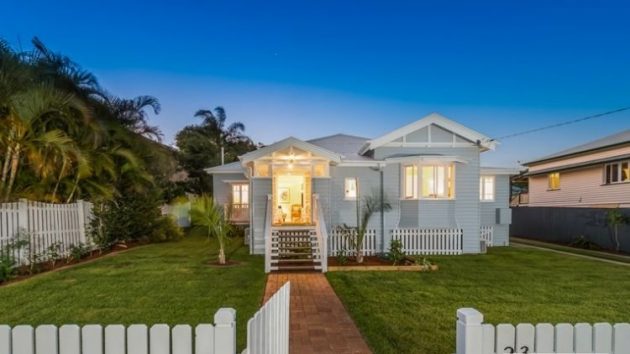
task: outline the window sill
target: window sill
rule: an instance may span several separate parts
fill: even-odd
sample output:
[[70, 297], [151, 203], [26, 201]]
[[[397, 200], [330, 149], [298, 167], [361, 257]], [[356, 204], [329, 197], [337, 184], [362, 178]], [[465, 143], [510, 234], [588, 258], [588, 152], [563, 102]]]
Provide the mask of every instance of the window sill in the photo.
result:
[[560, 191], [562, 189], [558, 188], [556, 189], [547, 189], [547, 193], [548, 192]]
[[622, 182], [618, 182], [606, 183], [600, 185], [602, 186], [608, 186], [621, 185], [630, 184], [630, 181], [624, 181]]
[[455, 198], [402, 198], [399, 200], [404, 201], [453, 201], [457, 199]]
[[492, 203], [496, 201], [494, 199], [490, 200], [488, 199], [484, 199], [486, 200], [480, 200], [480, 202], [485, 203]]

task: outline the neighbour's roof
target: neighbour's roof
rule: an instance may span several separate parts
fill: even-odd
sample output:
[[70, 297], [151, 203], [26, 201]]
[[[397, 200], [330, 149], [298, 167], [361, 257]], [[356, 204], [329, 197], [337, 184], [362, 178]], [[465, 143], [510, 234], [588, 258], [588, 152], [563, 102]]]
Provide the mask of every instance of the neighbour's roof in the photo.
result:
[[359, 152], [363, 146], [367, 143], [368, 139], [367, 138], [344, 134], [337, 134], [323, 137], [309, 140], [307, 142], [318, 146], [341, 155], [343, 161], [366, 161], [373, 160], [372, 157], [360, 155]]
[[539, 158], [538, 159], [523, 163], [523, 165], [529, 165], [549, 160], [587, 152], [621, 144], [630, 143], [630, 129], [596, 140], [564, 150], [560, 151], [556, 153]]
[[225, 173], [243, 173], [244, 171], [240, 161], [236, 161], [236, 162], [229, 163], [205, 169], [206, 172], [210, 174]]

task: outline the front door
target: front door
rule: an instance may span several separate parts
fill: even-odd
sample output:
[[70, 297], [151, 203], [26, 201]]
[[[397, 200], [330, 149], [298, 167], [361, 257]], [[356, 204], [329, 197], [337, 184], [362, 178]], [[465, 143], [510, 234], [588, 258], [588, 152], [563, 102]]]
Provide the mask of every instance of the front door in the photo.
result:
[[311, 225], [311, 169], [294, 166], [289, 165], [275, 170], [273, 176], [273, 208], [274, 212], [273, 219], [273, 224], [277, 226], [286, 225]]

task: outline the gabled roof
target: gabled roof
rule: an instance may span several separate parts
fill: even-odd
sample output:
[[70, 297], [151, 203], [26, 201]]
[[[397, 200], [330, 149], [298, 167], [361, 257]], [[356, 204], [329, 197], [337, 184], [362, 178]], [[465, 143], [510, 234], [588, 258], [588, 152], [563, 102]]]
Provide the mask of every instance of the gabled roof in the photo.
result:
[[245, 154], [239, 157], [242, 163], [246, 163], [268, 155], [275, 151], [287, 148], [291, 146], [310, 152], [314, 154], [328, 159], [339, 164], [341, 158], [340, 154], [334, 152], [316, 145], [293, 137], [290, 137]]
[[452, 132], [468, 140], [478, 143], [480, 147], [491, 150], [495, 148], [497, 142], [485, 135], [474, 130], [464, 126], [437, 113], [431, 113], [423, 118], [370, 141], [361, 149], [360, 153], [364, 153], [368, 151], [382, 146], [415, 131], [434, 124]]
[[609, 136], [567, 149], [560, 151], [556, 153], [539, 158], [538, 159], [523, 163], [523, 165], [529, 165], [545, 161], [577, 154], [584, 153], [626, 143], [630, 143], [630, 129]]
[[334, 152], [341, 155], [343, 161], [356, 161], [373, 160], [371, 157], [360, 155], [359, 152], [369, 139], [367, 138], [344, 134], [337, 134], [309, 140], [307, 142]]

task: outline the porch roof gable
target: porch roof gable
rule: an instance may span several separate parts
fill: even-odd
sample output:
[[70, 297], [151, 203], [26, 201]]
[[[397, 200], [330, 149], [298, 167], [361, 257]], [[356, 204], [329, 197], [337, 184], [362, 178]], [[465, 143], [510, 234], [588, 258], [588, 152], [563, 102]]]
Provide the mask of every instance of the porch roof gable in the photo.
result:
[[242, 164], [244, 164], [269, 155], [276, 151], [288, 148], [292, 146], [312, 153], [313, 154], [327, 159], [338, 164], [341, 160], [341, 155], [318, 146], [293, 137], [289, 137], [272, 144], [250, 152], [240, 156], [239, 158]]

